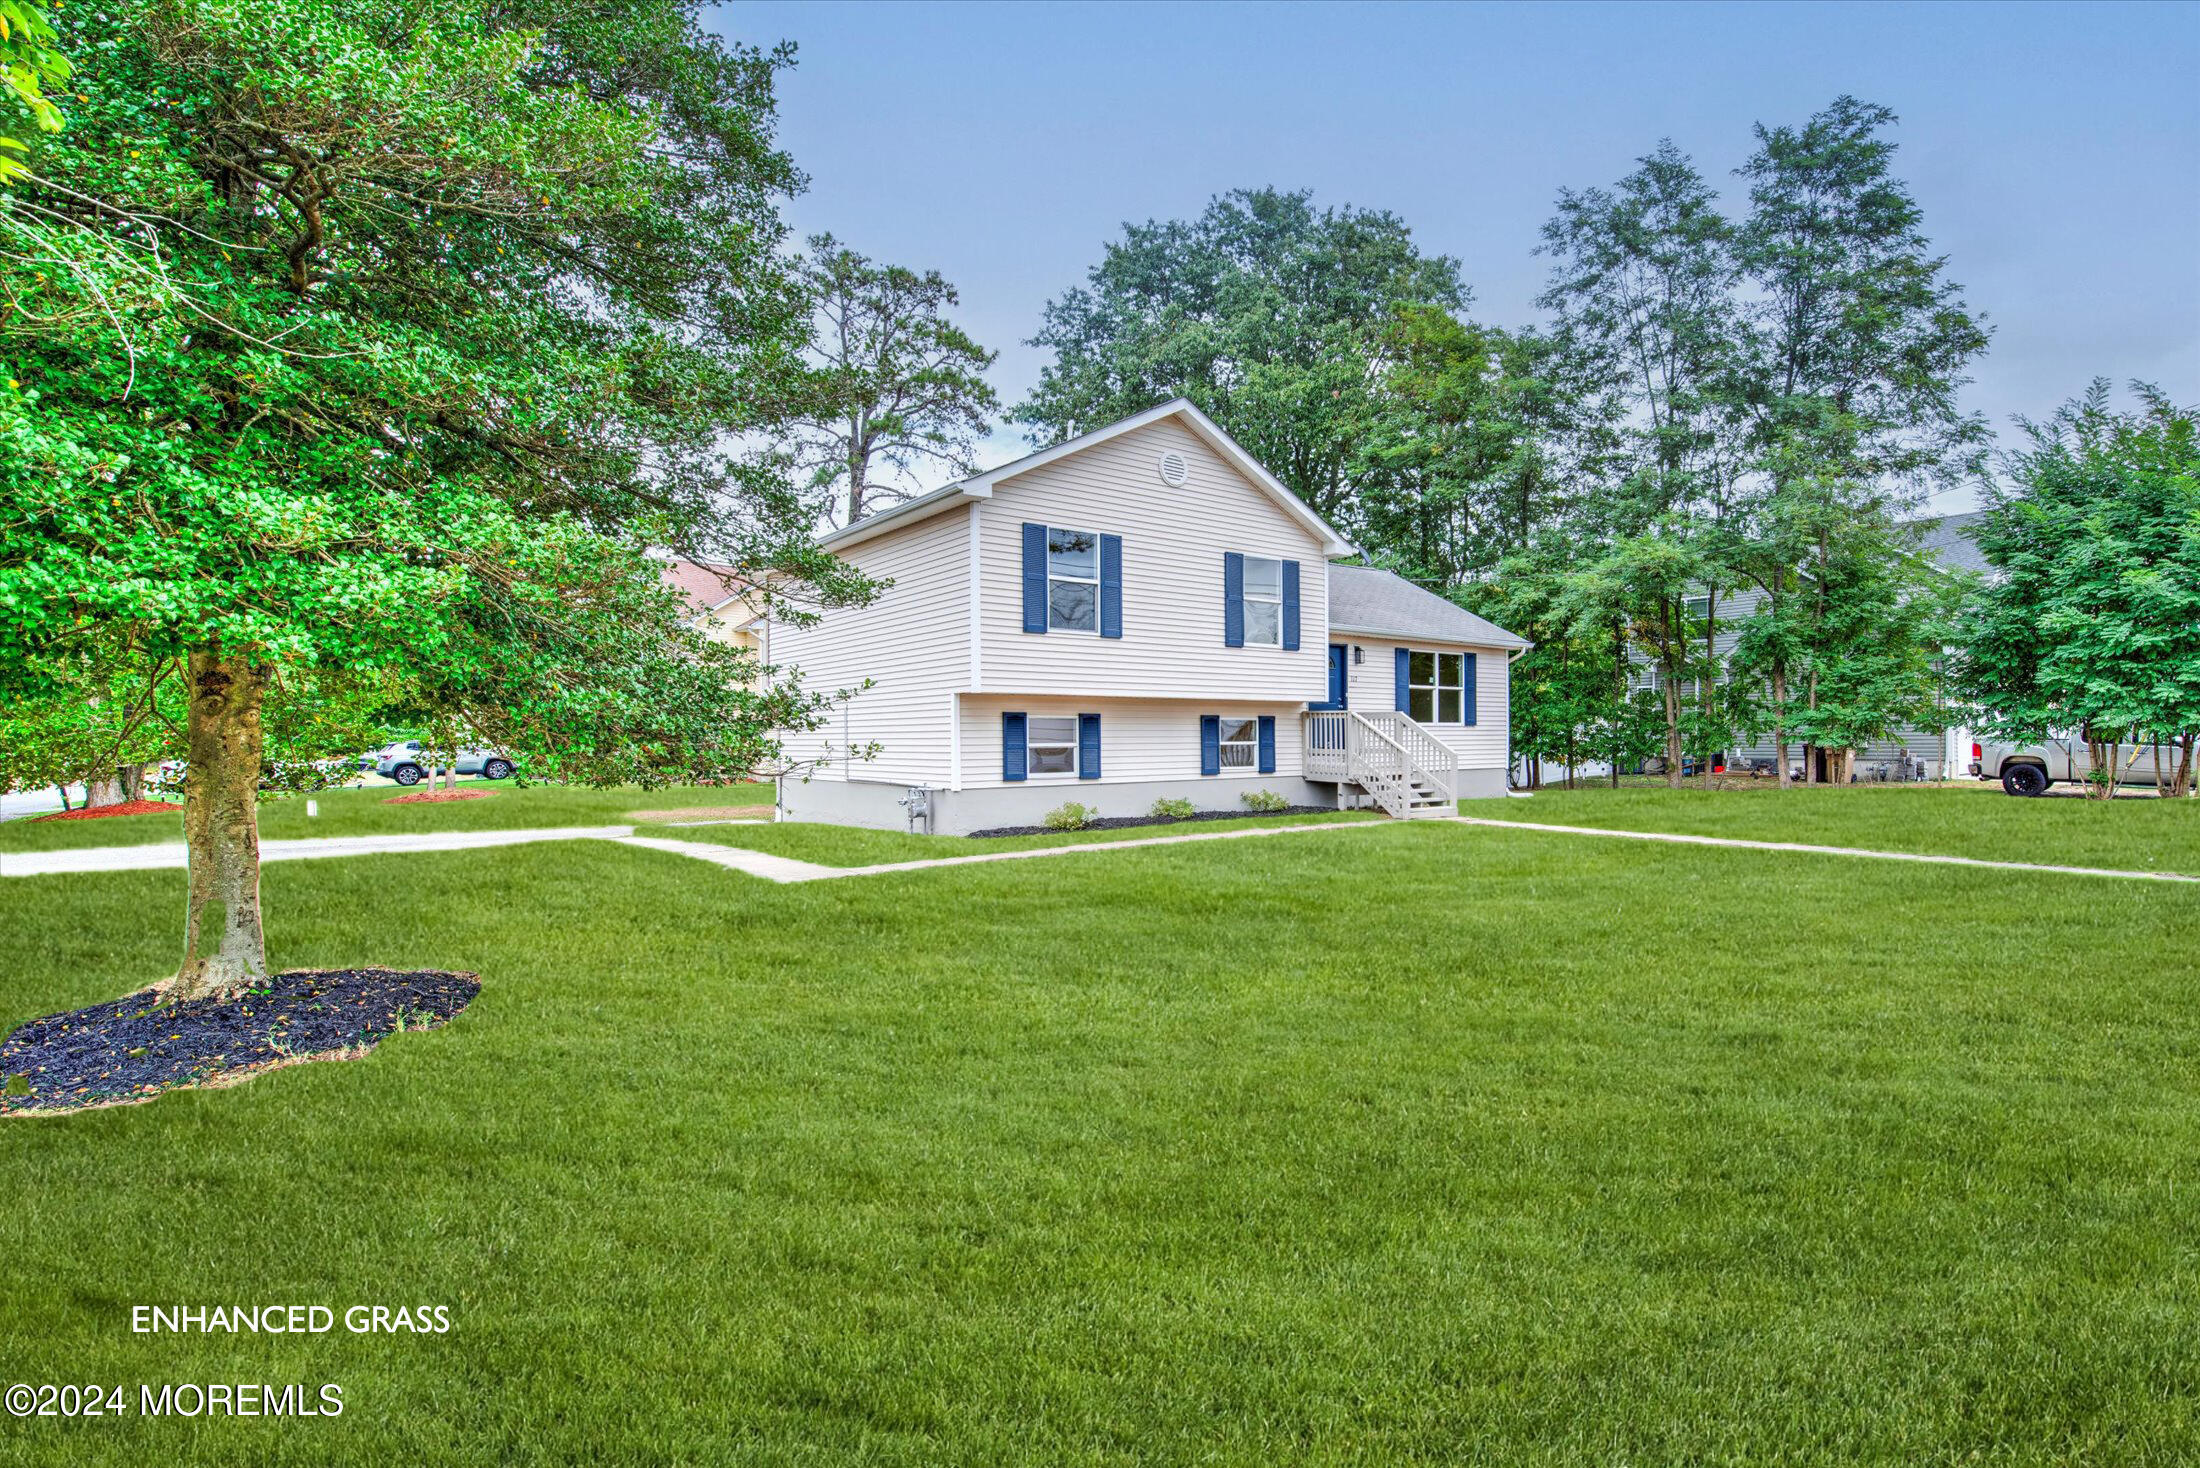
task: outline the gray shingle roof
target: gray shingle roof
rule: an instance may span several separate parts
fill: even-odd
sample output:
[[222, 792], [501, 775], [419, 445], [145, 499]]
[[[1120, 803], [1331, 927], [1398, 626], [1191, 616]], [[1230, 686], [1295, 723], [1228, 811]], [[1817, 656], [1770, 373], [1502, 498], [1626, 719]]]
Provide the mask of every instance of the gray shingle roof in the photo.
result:
[[1910, 523], [1931, 525], [1921, 536], [1920, 546], [1946, 570], [1984, 573], [1991, 569], [1972, 536], [1973, 530], [1984, 517], [1984, 513], [1975, 511], [1939, 517], [1936, 521], [1918, 521]]
[[1530, 642], [1390, 572], [1366, 566], [1333, 563], [1329, 567], [1329, 619], [1332, 630], [1408, 640], [1417, 639], [1513, 649], [1530, 647]]

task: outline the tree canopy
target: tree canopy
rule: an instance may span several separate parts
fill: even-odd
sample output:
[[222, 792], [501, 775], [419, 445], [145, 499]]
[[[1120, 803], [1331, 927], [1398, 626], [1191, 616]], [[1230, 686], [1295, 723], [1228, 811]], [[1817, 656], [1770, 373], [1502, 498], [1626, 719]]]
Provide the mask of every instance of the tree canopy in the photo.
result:
[[1421, 254], [1403, 221], [1387, 212], [1316, 207], [1309, 192], [1237, 190], [1216, 198], [1197, 219], [1128, 225], [1081, 286], [1049, 302], [1033, 344], [1054, 351], [1037, 387], [1015, 415], [1041, 444], [1061, 441], [1181, 395], [1207, 412], [1285, 484], [1325, 516], [1347, 516], [1397, 317], [1407, 307], [1461, 310], [1468, 301], [1456, 260]]
[[2096, 380], [2086, 393], [2043, 421], [2022, 423], [2025, 442], [2004, 456], [2006, 482], [1993, 488], [1975, 539], [1995, 573], [1981, 589], [1956, 665], [1960, 684], [1980, 707], [1983, 728], [2024, 741], [2075, 730], [2095, 745], [2095, 769], [2108, 769], [2106, 747], [2133, 740], [2183, 748], [2181, 787], [2190, 789], [2191, 743], [2200, 734], [2200, 409], [2174, 404], [2158, 387], [2135, 382], [2136, 410], [2116, 410], [2107, 380]]
[[[691, 632], [647, 550], [666, 546], [795, 587], [810, 605], [862, 595], [862, 580], [813, 546], [801, 494], [729, 449], [796, 364], [805, 328], [774, 205], [800, 178], [773, 142], [772, 79], [787, 57], [713, 41], [674, 0], [618, 0], [580, 10], [523, 3], [491, 12], [399, 11], [354, 0], [119, 0], [64, 21], [64, 47], [96, 60], [68, 130], [37, 145], [17, 198], [67, 250], [49, 270], [10, 272], [19, 307], [0, 323], [13, 381], [0, 405], [0, 690], [32, 700], [66, 686], [93, 645], [108, 669], [185, 678], [194, 911], [218, 899], [232, 924], [219, 952], [193, 950], [186, 977], [232, 983], [258, 966], [257, 887], [248, 804], [264, 765], [262, 701], [301, 687], [371, 701], [377, 679], [401, 676], [539, 772], [584, 779], [733, 778], [769, 756], [771, 731], [814, 718], [819, 699]], [[194, 825], [193, 800], [222, 805], [223, 830]]]

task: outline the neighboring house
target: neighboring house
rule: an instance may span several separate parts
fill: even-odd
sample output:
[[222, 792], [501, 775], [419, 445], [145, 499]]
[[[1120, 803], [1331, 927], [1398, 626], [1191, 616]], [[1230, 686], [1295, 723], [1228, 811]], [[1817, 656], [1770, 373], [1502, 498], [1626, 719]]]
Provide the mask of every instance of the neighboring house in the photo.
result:
[[1146, 814], [1158, 797], [1182, 797], [1205, 809], [1241, 809], [1244, 794], [1272, 790], [1296, 804], [1377, 805], [1397, 815], [1449, 814], [1457, 797], [1505, 790], [1510, 660], [1527, 642], [1381, 570], [1330, 563], [1354, 548], [1197, 409], [1180, 399], [881, 512], [822, 538], [822, 545], [891, 586], [869, 606], [826, 612], [813, 626], [769, 625], [765, 653], [818, 690], [863, 688], [835, 709], [829, 727], [785, 739], [796, 774], [779, 780], [781, 818], [955, 832], [1038, 822], [1049, 809], [1074, 800], [1112, 817]]
[[[1970, 760], [1971, 735], [1967, 729], [1952, 728], [1944, 732], [1901, 725], [1889, 737], [1856, 749], [1852, 766], [1855, 779], [1933, 780], [1963, 776]], [[1984, 574], [1989, 568], [1971, 535], [1983, 514], [1975, 512], [1940, 517], [1925, 524], [1918, 544], [1945, 570]], [[1712, 644], [1722, 667], [1740, 638], [1741, 626], [1764, 603], [1764, 593], [1755, 587], [1722, 593], [1715, 606], [1719, 625]], [[1769, 735], [1754, 743], [1723, 752], [1719, 757], [1736, 769], [1755, 761], [1768, 768], [1776, 761], [1776, 749]], [[1663, 672], [1638, 656], [1629, 689], [1657, 691], [1663, 687]], [[1686, 607], [1692, 617], [1702, 618], [1710, 606], [1710, 598], [1691, 597]], [[1679, 691], [1684, 704], [1698, 696], [1697, 679], [1683, 679]], [[1791, 739], [1788, 754], [1791, 765], [1799, 766], [1804, 755], [1801, 741]]]
[[728, 568], [674, 556], [666, 558], [661, 575], [665, 584], [681, 593], [689, 608], [692, 625], [714, 640], [761, 652], [763, 612], [753, 585]]

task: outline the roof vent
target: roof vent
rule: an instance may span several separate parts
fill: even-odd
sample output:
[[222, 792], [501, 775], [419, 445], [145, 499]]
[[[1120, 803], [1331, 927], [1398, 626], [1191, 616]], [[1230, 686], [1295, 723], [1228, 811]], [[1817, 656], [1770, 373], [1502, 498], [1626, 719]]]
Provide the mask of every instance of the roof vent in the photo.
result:
[[1178, 451], [1170, 450], [1162, 453], [1159, 460], [1159, 473], [1162, 480], [1172, 487], [1181, 487], [1188, 482], [1189, 466], [1184, 456]]

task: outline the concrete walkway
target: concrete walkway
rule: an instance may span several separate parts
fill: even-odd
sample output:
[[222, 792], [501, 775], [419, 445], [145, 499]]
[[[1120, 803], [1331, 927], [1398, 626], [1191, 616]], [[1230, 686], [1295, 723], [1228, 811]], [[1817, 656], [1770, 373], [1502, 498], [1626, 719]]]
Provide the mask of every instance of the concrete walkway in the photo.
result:
[[1392, 828], [1392, 821], [1359, 820], [1141, 838], [1089, 842], [852, 867], [832, 867], [736, 847], [633, 835], [619, 840], [619, 844], [647, 848], [708, 862], [784, 884], [998, 862], [1191, 843], [1292, 835], [1304, 832]]
[[[632, 826], [609, 826], [275, 840], [261, 843], [262, 862], [368, 855], [447, 851], [575, 839], [616, 839], [632, 835]], [[187, 868], [187, 847], [181, 842], [126, 846], [86, 848], [50, 852], [0, 853], [0, 877]]]
[[1937, 864], [2119, 879], [2200, 884], [2200, 875], [2121, 869], [2110, 869], [1982, 859], [1956, 856], [1693, 835], [1577, 827], [1458, 816], [1448, 819], [1453, 823], [1472, 826], [1681, 844], [1828, 855], [1930, 864]]
[[[1078, 843], [850, 867], [834, 867], [741, 847], [636, 834], [633, 826], [584, 827], [394, 835], [267, 841], [260, 847], [263, 862], [465, 850], [562, 840], [603, 840], [713, 864], [765, 880], [785, 884], [1143, 848], [1346, 830], [1389, 830], [1416, 823], [1357, 820]], [[1554, 825], [1457, 816], [1432, 823], [1557, 834], [2145, 881], [2200, 883], [2200, 875], [2069, 866], [1781, 842]], [[173, 843], [36, 853], [0, 853], [0, 877], [185, 868], [186, 847]]]

